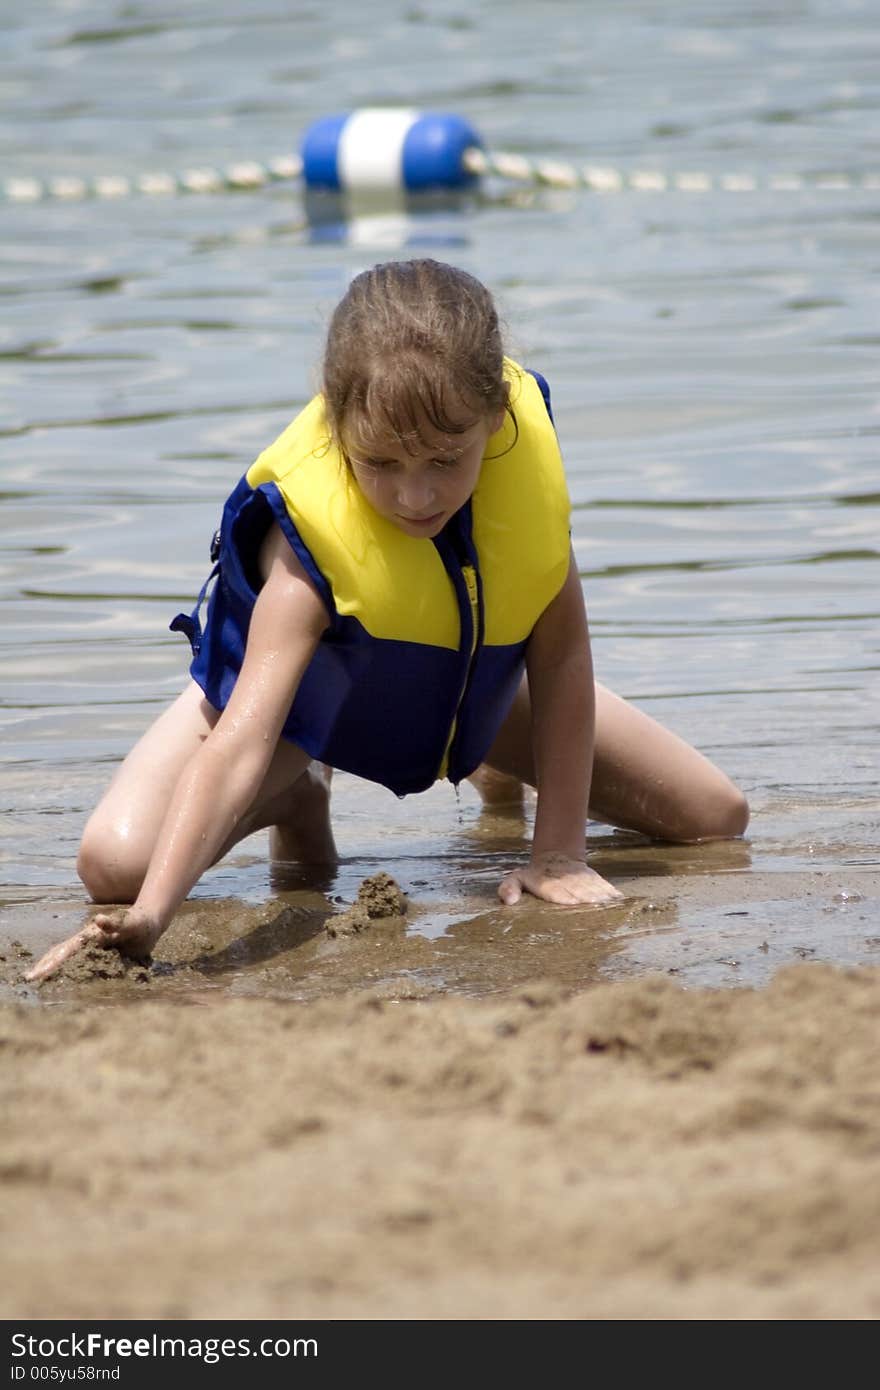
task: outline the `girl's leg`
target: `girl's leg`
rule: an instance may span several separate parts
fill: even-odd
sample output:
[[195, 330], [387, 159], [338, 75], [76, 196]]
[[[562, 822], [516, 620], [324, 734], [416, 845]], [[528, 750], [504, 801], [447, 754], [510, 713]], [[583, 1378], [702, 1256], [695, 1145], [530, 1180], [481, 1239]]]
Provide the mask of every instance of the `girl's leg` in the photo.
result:
[[468, 780], [477, 788], [485, 806], [520, 814], [523, 809], [524, 782], [518, 777], [501, 772], [484, 761], [470, 776]]
[[[137, 896], [177, 781], [183, 769], [216, 724], [219, 714], [207, 701], [194, 681], [155, 722], [123, 761], [86, 826], [76, 867], [88, 892], [95, 902], [130, 902]], [[242, 818], [218, 859], [240, 840], [259, 829], [274, 825], [273, 850], [287, 856], [327, 862], [336, 858], [329, 818], [329, 774], [296, 745], [281, 739], [262, 787], [248, 813]]]
[[[619, 827], [639, 831], [654, 838], [684, 842], [741, 835], [748, 824], [748, 804], [739, 789], [709, 760], [650, 717], [597, 683], [596, 688], [596, 738], [589, 816]], [[512, 708], [485, 761], [490, 769], [534, 786], [535, 780], [531, 743], [528, 685], [524, 679]], [[480, 769], [474, 781], [480, 789]]]

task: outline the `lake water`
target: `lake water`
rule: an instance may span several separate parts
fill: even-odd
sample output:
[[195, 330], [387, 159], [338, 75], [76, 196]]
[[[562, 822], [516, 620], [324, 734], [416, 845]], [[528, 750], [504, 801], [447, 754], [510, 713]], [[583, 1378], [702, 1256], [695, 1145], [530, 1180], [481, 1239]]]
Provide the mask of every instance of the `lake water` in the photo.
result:
[[[425, 253], [460, 263], [498, 295], [515, 354], [548, 376], [575, 508], [574, 529], [600, 677], [701, 747], [747, 789], [754, 812], [748, 842], [724, 872], [841, 873], [853, 898], [879, 865], [880, 641], [880, 189], [863, 178], [880, 170], [880, 5], [874, 0], [599, 2], [494, 3], [255, 4], [33, 0], [0, 16], [3, 176], [134, 175], [292, 153], [310, 121], [336, 110], [390, 103], [454, 111], [474, 122], [489, 149], [629, 169], [755, 175], [762, 187], [745, 192], [561, 192], [491, 179], [461, 206], [318, 225], [308, 220], [299, 184], [176, 196], [0, 204], [0, 706], [3, 912], [8, 936], [48, 912], [76, 914], [84, 904], [73, 865], [80, 828], [114, 766], [186, 677], [187, 647], [166, 625], [199, 589], [222, 502], [240, 474], [313, 392], [326, 318], [352, 274], [380, 259]], [[412, 892], [425, 938], [446, 933], [462, 880], [487, 897], [511, 848], [479, 822], [475, 794], [442, 787], [408, 801], [340, 777], [336, 821], [344, 862], [331, 891], [342, 900], [380, 863]], [[253, 840], [201, 882], [195, 897], [272, 901], [263, 844]], [[877, 959], [870, 913], [840, 951], [824, 901], [808, 931], [830, 959]], [[763, 186], [788, 172], [807, 176], [797, 191]], [[628, 853], [594, 830], [611, 855]]]

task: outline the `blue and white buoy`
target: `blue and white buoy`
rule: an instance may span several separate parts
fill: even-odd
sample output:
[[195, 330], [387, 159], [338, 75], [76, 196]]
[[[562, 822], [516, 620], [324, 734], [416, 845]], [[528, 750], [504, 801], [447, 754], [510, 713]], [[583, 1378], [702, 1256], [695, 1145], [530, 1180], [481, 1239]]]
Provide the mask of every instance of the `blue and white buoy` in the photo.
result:
[[476, 177], [465, 165], [465, 151], [483, 147], [481, 139], [471, 125], [458, 115], [396, 108], [369, 108], [325, 117], [311, 124], [300, 143], [306, 189], [338, 193], [423, 192], [443, 190], [460, 190], [474, 184]]

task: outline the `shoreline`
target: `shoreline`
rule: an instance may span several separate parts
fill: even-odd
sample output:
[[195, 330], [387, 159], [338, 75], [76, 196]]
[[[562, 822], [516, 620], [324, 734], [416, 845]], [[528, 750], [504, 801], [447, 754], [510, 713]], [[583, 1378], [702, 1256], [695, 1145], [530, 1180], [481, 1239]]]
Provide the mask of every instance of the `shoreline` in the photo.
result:
[[494, 897], [495, 868], [465, 867], [455, 897], [445, 888], [426, 889], [416, 866], [391, 859], [391, 868], [407, 895], [406, 914], [372, 921], [365, 931], [336, 932], [369, 879], [360, 872], [375, 866], [354, 862], [338, 873], [335, 893], [313, 887], [275, 887], [258, 902], [215, 896], [219, 882], [207, 875], [203, 892], [187, 900], [158, 946], [152, 970], [146, 974], [111, 968], [109, 980], [60, 977], [37, 986], [23, 984], [23, 971], [50, 946], [82, 928], [91, 911], [84, 897], [6, 905], [0, 924], [0, 1002], [46, 1003], [119, 1002], [127, 998], [176, 999], [243, 995], [308, 1001], [380, 984], [388, 997], [427, 998], [451, 993], [477, 997], [504, 992], [537, 977], [551, 979], [569, 991], [659, 971], [688, 988], [764, 987], [783, 966], [809, 960], [847, 967], [880, 964], [880, 866], [819, 863], [809, 869], [762, 868], [740, 862], [745, 848], [736, 841], [694, 847], [626, 848], [608, 870], [611, 853], [591, 859], [628, 893], [622, 904], [591, 908], [561, 908], [527, 897], [510, 909]]

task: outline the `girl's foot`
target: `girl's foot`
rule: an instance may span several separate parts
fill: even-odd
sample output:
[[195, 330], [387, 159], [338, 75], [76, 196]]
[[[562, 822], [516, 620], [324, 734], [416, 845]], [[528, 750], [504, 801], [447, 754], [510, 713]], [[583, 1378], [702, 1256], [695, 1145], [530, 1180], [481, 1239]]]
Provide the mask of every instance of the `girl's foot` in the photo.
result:
[[522, 782], [510, 775], [497, 771], [483, 762], [468, 779], [478, 791], [485, 806], [495, 808], [508, 808], [512, 810], [522, 810], [524, 790]]

